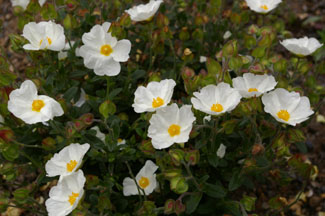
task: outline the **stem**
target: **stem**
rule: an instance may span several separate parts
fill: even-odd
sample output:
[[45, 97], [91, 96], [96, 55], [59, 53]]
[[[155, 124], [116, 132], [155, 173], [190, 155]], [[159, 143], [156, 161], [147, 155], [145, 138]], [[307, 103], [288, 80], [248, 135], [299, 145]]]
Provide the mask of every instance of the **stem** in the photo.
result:
[[152, 33], [153, 29], [152, 24], [151, 22], [149, 25], [149, 64], [148, 73], [149, 73], [152, 67], [153, 62], [152, 61]]
[[42, 149], [42, 147], [37, 145], [30, 145], [22, 143], [15, 141], [14, 142], [14, 143], [19, 145], [23, 147], [31, 148], [35, 148]]
[[145, 202], [147, 199], [144, 191], [138, 184], [135, 177], [129, 164], [127, 160], [125, 163], [128, 168], [129, 172], [129, 173], [134, 181], [137, 187], [139, 195], [140, 201], [142, 203], [141, 191], [144, 197]]
[[[174, 60], [173, 65], [173, 72], [176, 73], [176, 63], [177, 57], [174, 46], [171, 40], [172, 39], [168, 39], [170, 47], [172, 51], [173, 55], [174, 58], [172, 59]], [[180, 77], [180, 75], [178, 74], [176, 74], [176, 78], [177, 76], [176, 80], [178, 81]]]
[[202, 191], [199, 184], [198, 183], [192, 173], [190, 169], [189, 164], [186, 164], [183, 160], [182, 163], [185, 167], [188, 174], [193, 181], [196, 187], [199, 191]]
[[109, 76], [106, 76], [107, 87], [106, 92], [106, 98], [108, 101], [109, 95], [109, 85], [110, 83]]
[[223, 65], [222, 73], [222, 77], [221, 82], [225, 81], [224, 80], [225, 73], [228, 68], [229, 58], [226, 58], [226, 59]]

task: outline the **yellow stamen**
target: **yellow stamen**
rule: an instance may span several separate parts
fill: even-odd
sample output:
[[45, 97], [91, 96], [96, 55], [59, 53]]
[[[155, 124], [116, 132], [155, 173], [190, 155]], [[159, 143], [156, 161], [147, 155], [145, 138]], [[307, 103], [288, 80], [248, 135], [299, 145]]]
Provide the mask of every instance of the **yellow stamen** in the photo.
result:
[[42, 100], [34, 100], [32, 104], [32, 110], [36, 112], [40, 112], [40, 111], [45, 105], [44, 101]]
[[173, 137], [180, 134], [181, 127], [179, 125], [173, 124], [168, 128], [168, 132], [171, 137]]
[[280, 110], [277, 114], [277, 116], [281, 119], [285, 121], [288, 121], [290, 119], [290, 115], [287, 110]]
[[218, 112], [224, 111], [223, 110], [223, 106], [221, 104], [217, 103], [215, 104], [213, 104], [211, 108], [211, 111]]
[[70, 160], [69, 164], [68, 162], [66, 166], [67, 167], [67, 171], [70, 172], [72, 172], [75, 167], [76, 167], [77, 163], [77, 161], [75, 160]]
[[124, 142], [123, 141], [123, 139], [119, 138], [118, 137], [118, 141], [117, 139], [118, 143]]
[[48, 43], [50, 46], [52, 43], [52, 42], [51, 38], [47, 37]]
[[158, 97], [156, 99], [154, 98], [152, 102], [152, 106], [153, 108], [157, 108], [163, 105], [164, 105], [164, 100], [162, 98]]
[[150, 184], [150, 182], [148, 178], [146, 177], [141, 177], [141, 178], [138, 183], [141, 188], [144, 189]]
[[40, 47], [43, 41], [43, 39], [41, 39], [39, 45]]
[[258, 89], [254, 88], [251, 88], [247, 91], [250, 92], [258, 92]]
[[106, 44], [106, 45], [101, 46], [101, 48], [100, 52], [102, 55], [109, 56], [113, 51], [112, 47], [110, 45]]
[[72, 192], [72, 195], [69, 196], [69, 200], [68, 200], [71, 206], [74, 204], [79, 195], [79, 193], [76, 193]]
[[265, 10], [269, 10], [268, 9], [267, 5], [263, 5], [259, 7], [263, 9]]

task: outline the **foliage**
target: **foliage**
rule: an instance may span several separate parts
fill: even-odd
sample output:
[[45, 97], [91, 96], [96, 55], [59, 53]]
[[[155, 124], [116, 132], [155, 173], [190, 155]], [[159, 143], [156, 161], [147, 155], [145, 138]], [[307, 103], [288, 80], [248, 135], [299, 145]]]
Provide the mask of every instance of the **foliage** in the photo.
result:
[[[0, 161], [1, 186], [0, 199], [2, 212], [6, 211], [7, 207], [14, 205], [33, 215], [45, 214], [46, 210], [41, 199], [46, 199], [50, 187], [56, 184], [57, 178], [45, 176], [45, 163], [57, 152], [70, 143], [88, 143], [92, 146], [84, 159], [82, 168], [86, 176], [85, 196], [72, 215], [158, 215], [162, 214], [207, 215], [246, 215], [251, 212], [263, 215], [276, 215], [288, 209], [285, 194], [277, 193], [277, 189], [265, 195], [269, 205], [263, 212], [256, 212], [255, 204], [266, 201], [258, 197], [261, 189], [285, 188], [293, 182], [301, 180], [303, 186], [315, 175], [318, 169], [308, 162], [304, 155], [306, 151], [304, 129], [308, 121], [295, 127], [281, 124], [263, 110], [261, 98], [243, 99], [234, 111], [221, 116], [212, 117], [211, 121], [204, 121], [205, 114], [194, 109], [196, 121], [187, 143], [174, 145], [164, 150], [154, 150], [147, 135], [151, 113], [136, 114], [132, 107], [135, 91], [138, 85], [169, 78], [177, 82], [172, 99], [179, 104], [189, 104], [194, 92], [207, 85], [222, 82], [232, 84], [232, 79], [246, 72], [257, 74], [273, 74], [280, 87], [309, 96], [313, 110], [317, 111], [325, 90], [318, 82], [317, 77], [324, 72], [324, 47], [311, 57], [301, 58], [288, 53], [281, 48], [279, 41], [292, 35], [286, 28], [286, 22], [278, 16], [283, 10], [284, 4], [268, 15], [257, 14], [249, 10], [242, 1], [235, 1], [231, 4], [221, 0], [199, 1], [189, 0], [165, 1], [151, 21], [136, 23], [123, 11], [134, 5], [131, 0], [97, 1], [56, 0], [47, 2], [41, 9], [37, 1], [31, 1], [26, 11], [15, 8], [20, 30], [27, 23], [36, 19], [52, 20], [63, 25], [68, 42], [75, 41], [65, 60], [58, 60], [57, 51], [25, 51], [22, 47], [26, 40], [18, 34], [11, 36], [11, 48], [16, 52], [25, 54], [31, 64], [22, 73], [10, 72], [5, 54], [1, 52], [0, 81], [0, 112], [6, 121], [0, 129]], [[119, 40], [128, 39], [133, 43], [128, 63], [123, 63], [121, 73], [113, 77], [98, 76], [84, 66], [83, 59], [75, 55], [75, 50], [82, 44], [81, 37], [95, 25], [106, 21], [113, 22], [110, 30]], [[37, 84], [40, 93], [56, 99], [64, 109], [64, 115], [49, 121], [48, 125], [40, 123], [29, 125], [9, 113], [7, 109], [8, 96], [10, 91], [19, 87], [20, 80], [31, 79]], [[147, 196], [123, 196], [123, 178], [130, 176], [128, 166], [135, 175], [149, 158], [158, 165], [157, 178], [159, 185], [155, 192]], [[80, 107], [74, 106], [81, 94], [81, 88], [86, 92], [86, 102]], [[96, 136], [93, 126], [98, 126], [105, 135], [105, 143]], [[221, 158], [216, 155], [221, 143], [227, 147], [225, 156]], [[126, 147], [120, 149], [117, 144], [118, 138], [126, 139]], [[224, 39], [223, 34], [229, 30], [233, 33], [229, 39]], [[200, 56], [206, 56], [208, 61], [201, 63]], [[320, 33], [324, 43], [324, 34]]]

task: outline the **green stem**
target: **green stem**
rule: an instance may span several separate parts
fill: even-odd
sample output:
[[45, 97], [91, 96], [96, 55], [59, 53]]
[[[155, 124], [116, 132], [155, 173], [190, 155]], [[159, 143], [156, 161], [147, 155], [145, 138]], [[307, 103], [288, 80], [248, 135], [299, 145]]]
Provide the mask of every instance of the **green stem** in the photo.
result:
[[190, 169], [189, 164], [186, 164], [183, 160], [182, 163], [186, 169], [187, 172], [190, 177], [193, 181], [196, 187], [199, 191], [203, 191], [202, 190], [196, 179], [193, 175]]
[[19, 145], [23, 147], [31, 148], [35, 148], [42, 149], [42, 147], [40, 146], [34, 145], [30, 145], [22, 143], [15, 141], [14, 142], [14, 143]]
[[107, 87], [106, 92], [106, 98], [108, 101], [109, 97], [109, 93], [110, 81], [109, 76], [106, 76]]
[[[173, 54], [173, 62], [174, 60], [173, 65], [173, 72], [176, 73], [176, 63], [177, 57], [174, 46], [171, 39], [168, 39], [169, 44]], [[179, 75], [181, 74], [176, 74], [176, 79], [178, 82], [181, 76]]]

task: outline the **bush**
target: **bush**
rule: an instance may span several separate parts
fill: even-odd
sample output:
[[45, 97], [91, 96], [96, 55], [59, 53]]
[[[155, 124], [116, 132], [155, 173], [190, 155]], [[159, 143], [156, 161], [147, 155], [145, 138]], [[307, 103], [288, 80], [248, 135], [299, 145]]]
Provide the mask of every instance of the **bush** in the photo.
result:
[[136, 16], [137, 11], [124, 11], [135, 5], [131, 0], [92, 1], [58, 0], [44, 3], [32, 0], [25, 9], [16, 5], [14, 12], [23, 35], [15, 34], [10, 37], [12, 51], [24, 54], [31, 64], [21, 73], [9, 71], [9, 63], [4, 50], [1, 55], [1, 98], [0, 112], [4, 119], [1, 124], [0, 137], [2, 183], [0, 192], [1, 212], [8, 211], [10, 206], [16, 206], [26, 215], [66, 215], [73, 211], [71, 215], [158, 215], [162, 214], [197, 215], [277, 215], [288, 210], [293, 203], [287, 201], [288, 195], [283, 193], [294, 182], [301, 184], [303, 190], [309, 181], [317, 176], [318, 169], [307, 160], [304, 129], [317, 109], [325, 92], [324, 87], [318, 84], [317, 76], [324, 72], [324, 50], [319, 43], [305, 38], [298, 41], [284, 40], [294, 35], [286, 29], [286, 22], [278, 15], [291, 5], [265, 5], [255, 8], [259, 1], [235, 1], [231, 3], [221, 0], [164, 2], [153, 6], [158, 12], [147, 10], [140, 18]]

